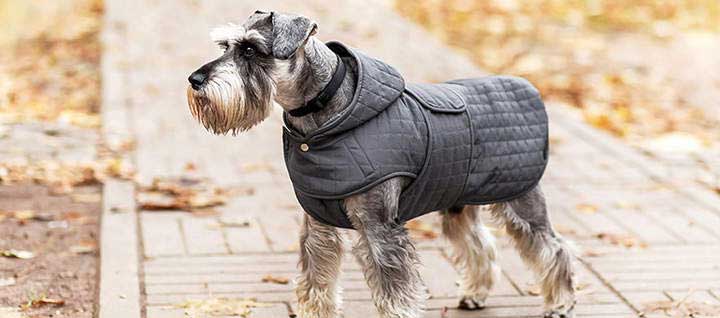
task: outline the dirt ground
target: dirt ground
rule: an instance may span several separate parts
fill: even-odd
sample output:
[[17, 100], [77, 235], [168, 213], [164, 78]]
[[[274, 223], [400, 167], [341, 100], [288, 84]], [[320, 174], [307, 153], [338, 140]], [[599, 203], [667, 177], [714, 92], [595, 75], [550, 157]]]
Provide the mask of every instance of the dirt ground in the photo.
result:
[[[101, 0], [74, 0], [54, 3], [45, 1], [0, 1], [0, 98], [0, 318], [19, 317], [65, 317], [82, 318], [94, 316], [97, 299], [98, 273], [98, 230], [101, 198], [99, 185], [71, 187], [77, 183], [86, 183], [87, 168], [71, 168], [79, 166], [88, 167], [95, 159], [95, 148], [99, 123], [100, 83], [99, 60], [101, 50], [99, 36], [103, 8]], [[37, 184], [53, 185], [53, 191]], [[58, 190], [71, 191], [56, 194]]]
[[[0, 313], [9, 312], [21, 313], [22, 317], [56, 317], [89, 318], [94, 316], [97, 295], [98, 273], [98, 238], [100, 210], [100, 186], [88, 186], [77, 188], [70, 194], [52, 195], [46, 187], [34, 185], [0, 186], [0, 255], [0, 304]], [[25, 256], [23, 251], [33, 253]], [[16, 257], [31, 257], [26, 259]]]

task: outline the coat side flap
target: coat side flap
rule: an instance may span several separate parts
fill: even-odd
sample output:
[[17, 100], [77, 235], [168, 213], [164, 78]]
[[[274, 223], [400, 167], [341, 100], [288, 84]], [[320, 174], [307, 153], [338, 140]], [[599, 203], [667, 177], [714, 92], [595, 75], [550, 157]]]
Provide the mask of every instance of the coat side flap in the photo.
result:
[[466, 107], [466, 103], [463, 97], [458, 91], [461, 87], [457, 85], [449, 84], [408, 84], [406, 87], [406, 91], [414, 97], [426, 108], [432, 111], [447, 113], [461, 113], [465, 111]]

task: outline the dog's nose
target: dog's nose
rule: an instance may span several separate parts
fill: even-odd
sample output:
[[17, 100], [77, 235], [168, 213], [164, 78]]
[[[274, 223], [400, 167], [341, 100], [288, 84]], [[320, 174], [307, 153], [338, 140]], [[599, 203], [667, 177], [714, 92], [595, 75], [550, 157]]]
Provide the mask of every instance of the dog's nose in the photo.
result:
[[205, 74], [198, 72], [193, 72], [188, 79], [193, 89], [198, 90], [204, 83], [207, 77]]

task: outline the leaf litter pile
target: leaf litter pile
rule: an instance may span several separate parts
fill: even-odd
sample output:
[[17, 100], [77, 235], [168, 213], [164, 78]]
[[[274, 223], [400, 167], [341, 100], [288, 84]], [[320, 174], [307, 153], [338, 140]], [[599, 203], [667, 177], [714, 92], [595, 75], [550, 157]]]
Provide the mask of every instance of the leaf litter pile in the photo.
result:
[[[184, 176], [180, 177], [172, 177], [154, 178], [151, 185], [146, 187], [142, 187], [137, 196], [138, 207], [144, 210], [164, 210], [189, 211], [198, 214], [215, 214], [212, 208], [223, 205], [227, 202], [230, 197], [234, 195], [252, 195], [254, 191], [253, 188], [237, 188], [229, 189], [220, 187], [213, 184], [209, 179], [189, 176]], [[234, 222], [230, 220], [223, 226], [242, 226], [242, 224]]]
[[690, 290], [684, 299], [673, 301], [661, 301], [646, 303], [641, 309], [641, 316], [666, 317], [679, 318], [712, 317], [716, 317], [720, 316], [720, 304], [703, 301], [690, 301], [688, 298], [694, 293]]
[[228, 316], [251, 317], [252, 309], [259, 307], [265, 307], [269, 306], [268, 304], [260, 303], [252, 299], [217, 298], [216, 298], [209, 298], [211, 299], [199, 300], [187, 300], [174, 306], [183, 309], [186, 316], [189, 317], [224, 317]]
[[720, 153], [720, 115], [716, 112], [720, 104], [720, 75], [708, 70], [720, 67], [720, 60], [716, 53], [720, 46], [720, 2], [713, 0], [654, 1], [646, 0], [628, 2], [619, 0], [582, 1], [522, 0], [501, 1], [435, 0], [395, 0], [395, 7], [398, 12], [425, 27], [449, 44], [470, 56], [475, 63], [489, 73], [508, 74], [526, 77], [537, 86], [547, 101], [560, 102], [576, 107], [584, 120], [654, 154], [692, 152], [692, 156], [709, 149], [716, 154]]
[[93, 318], [96, 303], [98, 255], [97, 237], [101, 197], [100, 183], [108, 177], [132, 178], [132, 169], [110, 152], [95, 144], [99, 134], [100, 77], [99, 64], [101, 54], [99, 36], [103, 6], [101, 0], [33, 1], [0, 1], [0, 234], [0, 317], [16, 318], [35, 317]]

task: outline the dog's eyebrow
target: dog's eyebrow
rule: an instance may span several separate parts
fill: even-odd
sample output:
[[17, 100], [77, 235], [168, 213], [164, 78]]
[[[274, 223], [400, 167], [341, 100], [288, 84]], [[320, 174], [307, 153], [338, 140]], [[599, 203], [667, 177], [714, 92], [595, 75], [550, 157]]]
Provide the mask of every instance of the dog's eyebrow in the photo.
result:
[[[258, 50], [264, 54], [270, 54], [271, 52], [264, 39], [265, 38], [261, 36], [259, 37], [247, 37], [243, 40], [238, 43], [247, 43], [252, 45], [258, 49]], [[252, 29], [251, 32], [253, 31]]]
[[260, 34], [257, 30], [248, 30], [242, 26], [230, 23], [230, 24], [224, 26], [220, 26], [215, 28], [211, 31], [210, 36], [213, 41], [217, 43], [235, 41], [235, 42], [248, 41], [253, 41], [253, 44], [260, 45], [264, 45], [265, 37]]
[[213, 41], [217, 43], [226, 42], [237, 39], [244, 36], [246, 32], [245, 28], [239, 25], [234, 24], [230, 23], [230, 24], [214, 28], [210, 33], [210, 36]]

